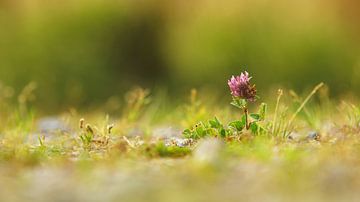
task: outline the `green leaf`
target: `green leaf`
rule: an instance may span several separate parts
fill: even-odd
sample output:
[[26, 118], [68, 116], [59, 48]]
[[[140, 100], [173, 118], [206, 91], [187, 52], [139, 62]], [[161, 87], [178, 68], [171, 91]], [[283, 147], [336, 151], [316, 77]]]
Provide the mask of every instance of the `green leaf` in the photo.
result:
[[229, 126], [236, 129], [238, 131], [242, 131], [245, 126], [245, 123], [241, 121], [237, 120], [239, 121], [234, 121], [229, 123], [228, 126]]
[[222, 127], [222, 126], [221, 122], [216, 118], [218, 117], [215, 117], [214, 120], [209, 120], [209, 123], [212, 128], [218, 128]]
[[207, 135], [207, 132], [206, 127], [203, 122], [200, 122], [200, 123], [196, 125], [195, 131], [196, 131], [198, 137], [203, 137]]
[[231, 105], [235, 106], [236, 107], [241, 109], [246, 108], [247, 104], [247, 101], [245, 99], [241, 99], [236, 97], [233, 97], [233, 102], [232, 100]]
[[197, 129], [196, 127], [196, 132], [199, 137], [202, 137], [204, 132], [203, 128], [202, 127], [198, 127]]
[[251, 115], [250, 113], [250, 117], [251, 117], [256, 121], [260, 121], [261, 117], [259, 114], [252, 113]]
[[217, 128], [217, 125], [215, 121], [211, 120], [209, 120], [209, 123], [212, 128]]
[[223, 138], [226, 137], [226, 131], [223, 127], [220, 131], [221, 138], [222, 136]]
[[211, 128], [205, 128], [204, 133], [203, 131], [203, 136], [207, 136], [208, 135], [213, 136], [217, 134], [217, 131], [215, 129]]
[[257, 123], [254, 122], [250, 124], [250, 129], [253, 134], [257, 134], [258, 132], [259, 127]]
[[230, 104], [238, 108], [240, 108], [240, 107], [237, 102], [234, 101], [233, 100]]
[[189, 129], [185, 129], [183, 132], [183, 134], [186, 134], [191, 133], [191, 130]]
[[219, 126], [222, 125], [220, 121], [219, 121], [217, 117], [214, 117], [214, 119]]
[[260, 119], [258, 120], [262, 121], [265, 120], [267, 109], [267, 104], [265, 103], [261, 103], [259, 111]]
[[186, 129], [183, 131], [183, 135], [187, 138], [191, 138], [192, 137], [192, 133], [190, 129]]

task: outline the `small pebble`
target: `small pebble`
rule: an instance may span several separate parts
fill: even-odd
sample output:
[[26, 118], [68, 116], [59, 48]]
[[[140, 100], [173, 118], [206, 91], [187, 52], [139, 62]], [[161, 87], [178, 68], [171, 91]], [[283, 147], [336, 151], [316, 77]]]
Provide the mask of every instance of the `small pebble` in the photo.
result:
[[319, 136], [320, 137], [318, 133], [316, 131], [312, 131], [308, 134], [307, 139], [312, 140], [319, 140]]

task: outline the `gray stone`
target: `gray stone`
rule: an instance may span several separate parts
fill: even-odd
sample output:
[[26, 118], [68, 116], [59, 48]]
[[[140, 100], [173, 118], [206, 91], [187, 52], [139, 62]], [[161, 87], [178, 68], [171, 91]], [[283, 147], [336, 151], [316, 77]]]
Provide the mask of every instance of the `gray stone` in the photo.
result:
[[180, 138], [182, 135], [182, 130], [172, 127], [156, 127], [152, 132], [153, 137], [161, 139], [171, 138], [175, 137]]
[[40, 132], [46, 134], [54, 132], [67, 132], [69, 131], [69, 127], [63, 121], [56, 117], [44, 117], [46, 118], [39, 119], [37, 123], [37, 127], [39, 131]]

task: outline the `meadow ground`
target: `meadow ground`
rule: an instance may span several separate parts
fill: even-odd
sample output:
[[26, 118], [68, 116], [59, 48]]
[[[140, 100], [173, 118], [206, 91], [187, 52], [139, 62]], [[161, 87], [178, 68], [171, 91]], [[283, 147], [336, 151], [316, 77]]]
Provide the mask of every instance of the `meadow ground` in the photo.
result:
[[[57, 116], [42, 118], [29, 105], [30, 90], [24, 91], [19, 97], [19, 104], [15, 106], [8, 104], [5, 99], [1, 101], [0, 134], [0, 201], [357, 201], [360, 196], [360, 109], [358, 103], [352, 99], [334, 100], [329, 99], [327, 88], [321, 85], [308, 95], [301, 96], [292, 91], [285, 90], [271, 93], [263, 99], [249, 106], [251, 114], [248, 119], [254, 123], [247, 131], [244, 123], [242, 111], [230, 105], [217, 104], [216, 98], [210, 99], [211, 95], [192, 90], [188, 101], [176, 106], [170, 104], [161, 96], [139, 88], [127, 93], [126, 103], [121, 109], [121, 113], [106, 114], [104, 108], [83, 112], [71, 109]], [[260, 105], [261, 101], [267, 101], [267, 105]], [[111, 108], [111, 101], [106, 106]]]

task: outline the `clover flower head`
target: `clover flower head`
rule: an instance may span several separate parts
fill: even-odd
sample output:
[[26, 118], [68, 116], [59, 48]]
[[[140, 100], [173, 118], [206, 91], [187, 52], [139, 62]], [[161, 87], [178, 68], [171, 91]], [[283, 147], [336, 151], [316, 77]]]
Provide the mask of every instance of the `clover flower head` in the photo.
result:
[[253, 78], [249, 76], [248, 72], [244, 71], [246, 72], [242, 73], [238, 76], [232, 76], [230, 80], [228, 80], [228, 85], [230, 89], [232, 96], [238, 98], [242, 99], [246, 99], [248, 101], [255, 101], [257, 96], [256, 95], [257, 90], [256, 89], [255, 85], [251, 85], [250, 83], [250, 79]]

